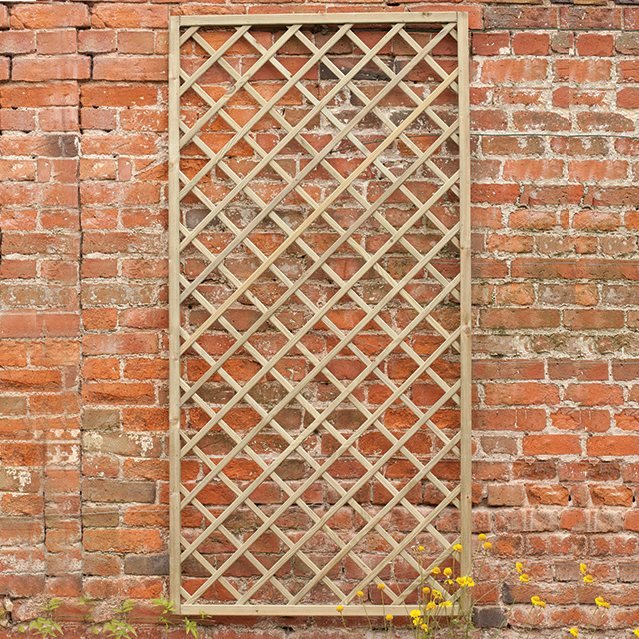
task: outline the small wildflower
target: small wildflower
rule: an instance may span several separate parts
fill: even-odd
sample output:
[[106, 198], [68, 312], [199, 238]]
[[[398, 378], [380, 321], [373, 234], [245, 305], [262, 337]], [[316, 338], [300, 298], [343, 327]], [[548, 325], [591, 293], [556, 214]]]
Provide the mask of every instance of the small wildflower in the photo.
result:
[[481, 533], [478, 535], [478, 539], [481, 541], [485, 541], [487, 539], [487, 535], [483, 533]]
[[588, 571], [587, 569], [587, 565], [584, 563], [580, 563], [579, 567], [581, 574], [585, 575]]
[[430, 593], [430, 588], [428, 586], [424, 586], [422, 589], [422, 593], [426, 595]]
[[422, 631], [426, 632], [427, 630], [428, 632], [428, 625], [424, 623], [422, 623], [420, 627]]
[[516, 562], [515, 564], [515, 568], [516, 572], [520, 574], [523, 573], [523, 563], [521, 562]]
[[476, 585], [472, 577], [468, 576], [463, 576], [456, 578], [456, 581], [460, 587], [466, 587], [470, 588], [475, 586]]
[[394, 619], [394, 616], [390, 613], [386, 615], [385, 619], [390, 622]]
[[422, 616], [421, 610], [417, 609], [414, 609], [410, 611], [410, 617], [414, 619]]
[[342, 613], [344, 609], [344, 606], [340, 604], [336, 608], [337, 612]]
[[415, 618], [413, 618], [412, 621], [413, 626], [418, 627], [421, 623], [422, 619], [419, 617]]
[[574, 637], [578, 637], [579, 633], [579, 631], [577, 627], [572, 627], [568, 629], [569, 634], [573, 636]]
[[446, 601], [442, 601], [440, 605], [445, 608], [449, 608], [453, 605], [452, 601], [448, 600], [444, 600]]
[[458, 543], [453, 545], [453, 550], [457, 552], [461, 552], [463, 548], [462, 544]]
[[432, 574], [437, 575], [441, 573], [441, 570], [439, 566], [435, 566], [431, 571]]
[[595, 604], [600, 608], [610, 608], [610, 603], [605, 600], [603, 596], [599, 596], [595, 598]]
[[639, 628], [635, 628], [633, 631], [633, 633], [635, 636], [635, 637], [639, 638]]
[[358, 596], [356, 597], [363, 598], [364, 596], [364, 592], [360, 590], [361, 591], [357, 591], [356, 595]]
[[452, 570], [450, 567], [446, 567], [445, 569], [444, 567], [443, 573], [445, 576], [450, 577], [452, 574]]
[[436, 589], [433, 589], [431, 595], [432, 599], [436, 601], [440, 599], [443, 599], [443, 595], [442, 592]]
[[423, 545], [419, 545], [417, 549], [419, 553], [423, 553], [425, 551], [425, 547]]
[[526, 573], [522, 573], [519, 577], [519, 581], [523, 583], [528, 583], [530, 580], [530, 578], [528, 574]]
[[385, 584], [380, 582], [380, 583], [377, 584], [377, 589], [381, 591], [385, 589]]
[[535, 595], [531, 597], [531, 602], [533, 606], [540, 607], [546, 607], [546, 602], [541, 599], [538, 595]]
[[483, 549], [488, 550], [492, 549], [493, 545], [492, 542], [487, 541], [483, 543]]
[[588, 574], [587, 574], [583, 576], [583, 582], [589, 584], [593, 583], [594, 582], [594, 578], [592, 575]]
[[426, 609], [429, 610], [431, 610], [437, 607], [437, 605], [434, 601], [430, 600], [426, 605]]

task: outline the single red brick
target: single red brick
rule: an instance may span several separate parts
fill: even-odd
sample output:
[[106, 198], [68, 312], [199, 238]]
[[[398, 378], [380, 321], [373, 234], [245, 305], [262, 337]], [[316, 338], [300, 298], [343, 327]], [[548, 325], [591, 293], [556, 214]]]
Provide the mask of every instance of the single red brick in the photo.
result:
[[33, 52], [35, 49], [35, 34], [32, 32], [10, 31], [6, 31], [4, 32], [0, 32], [0, 54], [21, 54]]
[[501, 55], [508, 54], [510, 50], [510, 37], [508, 32], [495, 32], [491, 33], [472, 33], [472, 50], [475, 55], [485, 56], [492, 55]]
[[565, 486], [554, 484], [543, 484], [541, 485], [530, 485], [526, 487], [526, 491], [528, 498], [530, 504], [567, 506], [569, 501], [569, 491]]
[[120, 53], [137, 54], [153, 54], [155, 51], [155, 33], [152, 31], [133, 31], [135, 32], [120, 31], [118, 35], [118, 50]]
[[560, 27], [567, 29], [590, 29], [595, 30], [599, 29], [606, 30], [621, 29], [622, 13], [621, 8], [595, 7], [575, 5], [576, 6], [564, 7], [560, 8]]
[[595, 457], [616, 456], [626, 456], [639, 454], [639, 436], [631, 435], [601, 435], [591, 437], [587, 442], [587, 454]]
[[93, 552], [100, 551], [126, 553], [132, 552], [139, 553], [146, 553], [160, 550], [165, 546], [158, 529], [129, 529], [125, 528], [103, 529], [96, 528], [84, 530], [84, 547], [87, 552]]
[[623, 311], [588, 309], [579, 309], [577, 310], [568, 310], [564, 311], [564, 323], [566, 327], [573, 329], [582, 329], [591, 330], [620, 328], [624, 326], [624, 315]]
[[614, 36], [610, 34], [583, 33], [578, 35], [576, 42], [577, 48], [577, 53], [581, 56], [612, 56], [614, 51]]
[[582, 384], [572, 384], [567, 387], [566, 392], [566, 399], [585, 406], [609, 405], [616, 406], [623, 404], [623, 392], [621, 387], [610, 384], [588, 383]]
[[489, 506], [520, 506], [524, 503], [526, 494], [524, 486], [517, 484], [490, 484], [487, 488], [487, 501]]
[[608, 380], [608, 363], [604, 361], [586, 361], [564, 360], [548, 361], [548, 368], [550, 379], [576, 379], [585, 381]]
[[92, 16], [92, 26], [100, 28], [130, 29], [151, 28], [163, 29], [168, 26], [169, 7], [145, 4], [111, 3], [96, 5]]
[[540, 33], [520, 32], [513, 35], [512, 44], [513, 42], [513, 53], [517, 55], [525, 55], [544, 56], [550, 54], [550, 36], [546, 33]]
[[165, 81], [167, 77], [167, 66], [165, 57], [155, 56], [129, 56], [125, 57], [107, 56], [95, 56], [93, 66], [93, 78], [97, 80], [124, 81], [143, 81], [147, 82], [158, 81]]
[[18, 57], [13, 61], [12, 74], [12, 79], [16, 81], [36, 82], [53, 80], [86, 79], [90, 78], [90, 57], [80, 55], [66, 55], [64, 56], [54, 56], [38, 58], [28, 57]]
[[633, 492], [631, 488], [626, 486], [615, 486], [599, 485], [590, 487], [590, 492], [594, 505], [619, 506], [628, 507], [632, 505], [633, 501]]
[[506, 309], [488, 309], [482, 310], [480, 317], [480, 324], [486, 328], [533, 328], [556, 327], [560, 326], [560, 315], [558, 310], [552, 309], [528, 309], [508, 308]]
[[544, 60], [528, 59], [524, 60], [511, 58], [495, 60], [490, 59], [485, 61], [482, 68], [482, 81], [488, 83], [508, 83], [537, 82], [545, 79], [548, 71], [548, 63]]
[[77, 33], [78, 41], [78, 51], [82, 53], [106, 53], [115, 51], [117, 47], [116, 42], [116, 31], [95, 30], [82, 30]]
[[44, 4], [20, 4], [16, 5], [11, 17], [11, 24], [14, 29], [47, 29], [69, 27], [89, 27], [89, 13], [86, 5], [79, 3], [68, 4], [64, 3]]
[[562, 435], [527, 435], [523, 441], [523, 451], [525, 455], [577, 455], [581, 453], [581, 445], [579, 436], [575, 435]]
[[535, 382], [522, 382], [518, 383], [499, 383], [487, 384], [485, 388], [486, 402], [489, 405], [527, 405], [542, 404], [555, 405], [559, 403], [559, 393], [557, 387], [553, 385]]
[[84, 384], [83, 395], [86, 401], [92, 402], [110, 404], [147, 404], [154, 403], [155, 399], [155, 387], [151, 384], [140, 383], [97, 382]]
[[635, 109], [639, 108], [639, 88], [624, 88], [618, 91], [616, 97], [616, 103], [618, 107], [622, 108]]
[[28, 107], [51, 106], [68, 106], [78, 104], [79, 94], [77, 82], [48, 82], [42, 85], [6, 84], [0, 87], [0, 106], [7, 107]]
[[51, 107], [47, 108], [42, 108], [39, 113], [39, 122], [43, 131], [76, 131], [79, 127], [77, 108], [71, 107]]
[[75, 29], [63, 29], [65, 30], [45, 31], [37, 33], [37, 52], [44, 55], [68, 53], [75, 53], [77, 49], [77, 37]]

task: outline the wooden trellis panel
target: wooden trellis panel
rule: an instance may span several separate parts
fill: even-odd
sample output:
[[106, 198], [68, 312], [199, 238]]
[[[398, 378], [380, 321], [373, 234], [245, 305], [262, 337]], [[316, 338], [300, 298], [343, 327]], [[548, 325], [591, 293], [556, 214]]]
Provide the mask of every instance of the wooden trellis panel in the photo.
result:
[[467, 14], [463, 13], [174, 17], [170, 27], [169, 159], [170, 249], [171, 593], [181, 613], [328, 615], [344, 604], [344, 614], [405, 614], [423, 580], [445, 592], [451, 590], [429, 574], [433, 565], [460, 561], [462, 574], [470, 572], [470, 243]]

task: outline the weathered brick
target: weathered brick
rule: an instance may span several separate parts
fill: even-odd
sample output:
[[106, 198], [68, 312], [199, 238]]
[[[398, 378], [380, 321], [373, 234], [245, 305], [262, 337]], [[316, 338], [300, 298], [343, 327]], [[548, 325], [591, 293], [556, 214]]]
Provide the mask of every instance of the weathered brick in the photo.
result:
[[155, 486], [147, 482], [137, 482], [117, 480], [88, 479], [83, 482], [83, 496], [87, 501], [98, 502], [114, 502], [127, 503], [131, 502], [152, 503], [155, 499]]
[[18, 29], [47, 29], [67, 27], [89, 27], [89, 12], [87, 6], [81, 3], [53, 3], [51, 4], [20, 4], [16, 5], [11, 17], [11, 26]]
[[125, 553], [139, 553], [143, 550], [147, 553], [157, 552], [163, 548], [164, 543], [158, 530], [145, 530], [121, 528], [115, 529], [102, 529], [96, 528], [85, 531], [84, 540], [85, 549], [89, 552], [101, 551]]
[[45, 58], [27, 57], [16, 58], [13, 63], [11, 76], [14, 81], [39, 82], [54, 80], [84, 80], [90, 78], [90, 57], [81, 55], [67, 55], [63, 56], [53, 56]]

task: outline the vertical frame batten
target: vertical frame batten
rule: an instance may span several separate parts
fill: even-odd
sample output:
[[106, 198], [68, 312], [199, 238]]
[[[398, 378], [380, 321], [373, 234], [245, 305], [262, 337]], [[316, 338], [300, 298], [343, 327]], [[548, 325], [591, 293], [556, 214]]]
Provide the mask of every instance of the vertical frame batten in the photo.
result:
[[[472, 467], [472, 346], [471, 247], [470, 174], [470, 127], [468, 14], [460, 11], [457, 18], [459, 81], [458, 101], [459, 133], [459, 156], [460, 174], [459, 193], [461, 294], [460, 306], [461, 342], [460, 362], [461, 366], [461, 427], [462, 431], [461, 450], [461, 533], [462, 553], [461, 570], [463, 575], [470, 575], [472, 571]], [[466, 607], [470, 606], [470, 598], [467, 592], [462, 604]]]
[[168, 79], [169, 83], [168, 116], [169, 135], [168, 148], [169, 210], [169, 240], [168, 244], [169, 256], [169, 454], [170, 476], [169, 481], [170, 497], [170, 528], [169, 551], [170, 575], [169, 592], [176, 614], [180, 614], [181, 596], [181, 572], [180, 549], [181, 527], [180, 491], [181, 481], [180, 426], [180, 295], [179, 280], [180, 266], [179, 237], [180, 215], [179, 181], [180, 161], [179, 136], [180, 104], [179, 98], [180, 78], [180, 53], [179, 48], [180, 26], [180, 18], [175, 16], [170, 18], [169, 29], [169, 62]]

